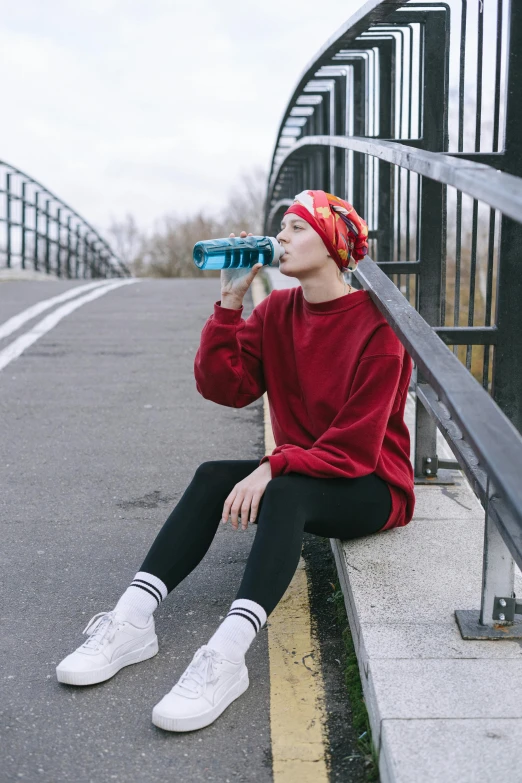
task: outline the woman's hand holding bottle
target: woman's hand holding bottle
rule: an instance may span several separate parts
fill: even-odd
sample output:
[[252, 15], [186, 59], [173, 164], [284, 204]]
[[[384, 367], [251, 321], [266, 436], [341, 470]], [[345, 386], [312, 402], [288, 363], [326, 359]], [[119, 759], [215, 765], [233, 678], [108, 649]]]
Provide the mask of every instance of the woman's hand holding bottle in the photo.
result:
[[[258, 263], [246, 271], [243, 269], [221, 269], [221, 306], [230, 309], [240, 309], [243, 303], [243, 299], [259, 270], [263, 267], [263, 263]], [[247, 233], [243, 230], [239, 237], [246, 237]], [[234, 232], [228, 236], [235, 237]], [[252, 237], [252, 232], [247, 235]]]

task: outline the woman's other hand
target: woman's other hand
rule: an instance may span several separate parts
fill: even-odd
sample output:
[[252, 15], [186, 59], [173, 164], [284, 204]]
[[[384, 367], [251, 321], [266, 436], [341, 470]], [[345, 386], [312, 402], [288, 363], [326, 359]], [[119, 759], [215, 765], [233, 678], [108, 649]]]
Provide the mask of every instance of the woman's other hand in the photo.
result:
[[247, 528], [249, 517], [251, 524], [256, 520], [260, 501], [268, 483], [272, 478], [270, 462], [268, 461], [261, 465], [242, 481], [235, 485], [225, 502], [223, 510], [222, 523], [226, 524], [230, 515], [233, 528], [238, 529], [238, 516], [241, 515], [241, 524], [243, 531]]
[[[245, 269], [221, 269], [221, 301], [223, 306], [227, 306], [239, 309], [242, 305], [243, 299], [259, 270], [264, 266], [259, 262], [250, 269], [245, 272]], [[243, 238], [247, 236], [246, 232], [242, 231], [239, 236]], [[235, 237], [234, 232], [228, 236]], [[252, 237], [252, 232], [247, 235]]]

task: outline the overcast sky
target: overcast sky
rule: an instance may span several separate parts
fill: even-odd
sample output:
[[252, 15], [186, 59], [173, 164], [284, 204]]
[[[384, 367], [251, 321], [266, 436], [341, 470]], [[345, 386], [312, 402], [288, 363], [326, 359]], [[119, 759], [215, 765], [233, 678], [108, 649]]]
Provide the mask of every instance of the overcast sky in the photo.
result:
[[165, 213], [189, 214], [201, 208], [219, 209], [240, 173], [256, 165], [268, 166], [280, 119], [301, 72], [325, 41], [363, 4], [362, 0], [290, 0], [91, 0], [0, 0], [0, 72], [2, 115], [0, 157], [40, 181], [100, 229], [131, 211], [145, 229]]

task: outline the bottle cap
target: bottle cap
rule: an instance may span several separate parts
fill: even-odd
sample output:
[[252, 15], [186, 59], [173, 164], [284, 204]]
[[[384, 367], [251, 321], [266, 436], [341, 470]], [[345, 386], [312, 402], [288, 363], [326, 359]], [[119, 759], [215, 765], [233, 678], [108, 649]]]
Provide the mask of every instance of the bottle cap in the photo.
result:
[[273, 257], [271, 263], [278, 262], [281, 257], [285, 251], [284, 247], [281, 245], [275, 237], [267, 237], [271, 243], [273, 247]]

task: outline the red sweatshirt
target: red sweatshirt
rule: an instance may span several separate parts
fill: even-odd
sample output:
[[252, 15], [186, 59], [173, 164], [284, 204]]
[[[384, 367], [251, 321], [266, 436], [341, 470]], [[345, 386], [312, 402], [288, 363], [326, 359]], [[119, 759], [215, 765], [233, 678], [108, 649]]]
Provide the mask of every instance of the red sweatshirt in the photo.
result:
[[374, 472], [388, 483], [392, 499], [392, 509], [384, 529], [406, 525], [413, 516], [415, 501], [409, 431], [403, 418], [412, 368], [411, 358], [366, 291], [360, 290], [326, 302], [310, 303], [304, 299], [302, 287], [298, 287], [274, 290], [257, 306], [246, 320], [242, 318], [243, 306], [238, 310], [223, 308], [220, 301], [214, 303], [214, 311], [203, 327], [200, 346], [195, 357], [194, 370], [197, 390], [204, 398], [229, 407], [241, 408], [253, 402], [267, 392], [276, 447], [271, 454], [262, 458], [260, 464], [269, 460], [273, 478], [293, 472], [321, 478], [360, 477]]

